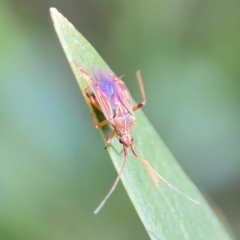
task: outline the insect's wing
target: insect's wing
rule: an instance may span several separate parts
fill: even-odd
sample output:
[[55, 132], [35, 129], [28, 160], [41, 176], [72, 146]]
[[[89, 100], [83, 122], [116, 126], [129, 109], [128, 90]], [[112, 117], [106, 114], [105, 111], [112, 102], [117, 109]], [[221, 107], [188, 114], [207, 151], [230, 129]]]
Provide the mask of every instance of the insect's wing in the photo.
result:
[[86, 80], [88, 84], [91, 88], [101, 108], [101, 109], [105, 116], [107, 120], [108, 120], [113, 117], [113, 113], [111, 103], [109, 100], [108, 96], [106, 95], [103, 81], [99, 80], [98, 79], [99, 75], [101, 78], [101, 73], [96, 72], [97, 76], [97, 79], [94, 75], [94, 77], [91, 77], [87, 71], [82, 67], [80, 63], [73, 59], [73, 61], [77, 67], [82, 77]]
[[92, 81], [88, 82], [91, 87], [98, 101], [105, 116], [107, 120], [114, 118], [115, 104], [116, 102], [112, 100], [118, 98], [116, 90], [116, 85], [114, 82], [114, 74], [111, 72], [103, 69], [99, 67], [95, 67], [93, 70], [93, 76]]
[[93, 68], [93, 77], [91, 77], [83, 67], [79, 63], [74, 60], [74, 62], [78, 68], [81, 74], [86, 80], [91, 88], [107, 120], [114, 118], [115, 111], [119, 102], [133, 115], [133, 113], [131, 101], [130, 94], [124, 82], [114, 74], [111, 72], [98, 67]]
[[99, 88], [97, 83], [95, 79], [94, 78], [90, 78], [88, 82], [101, 108], [101, 109], [107, 120], [111, 119], [113, 116], [112, 106], [111, 103], [105, 93]]
[[119, 102], [126, 108], [129, 113], [133, 115], [132, 105], [131, 100], [130, 94], [124, 82], [118, 77], [113, 73], [95, 66], [94, 73], [94, 78], [100, 83], [101, 81], [101, 86], [99, 86], [99, 87], [111, 104], [111, 107], [114, 115], [116, 109]]
[[128, 111], [130, 113], [133, 115], [134, 115], [133, 113], [131, 99], [130, 94], [125, 84], [121, 79], [117, 77], [118, 79], [117, 78], [116, 89], [118, 93], [119, 97], [119, 98], [121, 102], [125, 107]]

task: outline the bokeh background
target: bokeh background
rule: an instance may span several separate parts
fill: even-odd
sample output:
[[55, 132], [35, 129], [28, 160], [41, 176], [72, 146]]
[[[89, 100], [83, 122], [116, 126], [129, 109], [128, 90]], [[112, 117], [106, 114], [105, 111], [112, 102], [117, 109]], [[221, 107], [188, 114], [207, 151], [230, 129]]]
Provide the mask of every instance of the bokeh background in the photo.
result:
[[149, 239], [121, 183], [98, 217], [93, 215], [93, 211], [108, 190], [116, 176], [116, 172], [110, 160], [97, 130], [93, 129], [88, 110], [56, 36], [49, 14], [49, 7], [55, 7], [67, 17], [92, 44], [115, 72], [119, 75], [125, 74], [125, 80], [132, 94], [138, 102], [141, 98], [135, 76], [135, 71], [141, 69], [147, 95], [147, 104], [144, 111], [163, 139], [187, 173], [207, 198], [224, 221], [228, 221], [236, 239], [240, 239], [240, 59], [240, 2], [219, 0], [201, 1], [178, 0], [166, 1], [137, 1], [55, 0], [47, 1], [17, 0], [0, 0], [0, 206], [0, 240], [24, 240], [109, 239], [142, 240]]

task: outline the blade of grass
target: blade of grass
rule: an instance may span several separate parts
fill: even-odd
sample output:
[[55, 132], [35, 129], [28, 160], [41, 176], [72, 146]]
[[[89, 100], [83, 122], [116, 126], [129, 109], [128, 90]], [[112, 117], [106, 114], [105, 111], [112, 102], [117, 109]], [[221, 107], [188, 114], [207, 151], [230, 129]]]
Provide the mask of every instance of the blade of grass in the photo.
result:
[[[156, 188], [156, 180], [153, 181], [153, 177], [141, 163], [130, 153], [129, 158], [121, 178], [131, 200], [151, 239], [200, 239], [204, 240], [209, 239], [231, 239], [198, 190], [184, 172], [141, 110], [136, 112], [137, 125], [133, 129], [132, 133], [136, 140], [134, 145], [137, 152], [142, 158], [146, 158], [153, 168], [172, 184], [180, 190], [201, 203], [200, 205], [190, 202], [185, 198], [177, 193], [160, 181], [160, 188]], [[71, 23], [58, 12], [55, 8], [51, 8], [50, 10], [56, 32], [80, 87], [82, 91], [87, 85], [86, 81], [80, 77], [80, 75], [72, 60], [74, 59], [80, 63], [87, 69], [96, 65], [109, 69], [107, 65], [92, 46], [88, 42], [74, 27]], [[108, 149], [109, 154], [118, 172], [119, 171], [123, 160], [123, 155], [120, 154], [122, 147], [119, 143], [117, 138], [113, 138], [112, 145]], [[105, 142], [112, 129], [108, 126], [99, 130]], [[86, 98], [85, 94], [83, 93], [90, 110], [96, 114]]]

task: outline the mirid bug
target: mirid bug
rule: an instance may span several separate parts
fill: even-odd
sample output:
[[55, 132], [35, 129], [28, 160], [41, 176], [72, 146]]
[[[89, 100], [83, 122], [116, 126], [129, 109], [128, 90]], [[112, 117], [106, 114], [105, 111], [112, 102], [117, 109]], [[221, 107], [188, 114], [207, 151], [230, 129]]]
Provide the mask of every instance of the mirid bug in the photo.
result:
[[[97, 214], [115, 189], [119, 181], [127, 160], [128, 153], [126, 148], [130, 147], [136, 158], [144, 164], [144, 166], [166, 184], [180, 194], [184, 196], [188, 199], [198, 204], [200, 204], [173, 186], [156, 172], [147, 162], [139, 157], [133, 146], [134, 138], [131, 134], [132, 127], [136, 124], [135, 119], [134, 112], [142, 107], [146, 104], [146, 97], [140, 72], [138, 70], [136, 74], [142, 97], [142, 102], [133, 107], [132, 106], [130, 94], [124, 82], [112, 72], [103, 69], [99, 67], [94, 67], [92, 77], [77, 61], [73, 60], [83, 78], [87, 81], [88, 85], [84, 91], [91, 104], [96, 108], [103, 113], [106, 118], [107, 119], [97, 124], [96, 124], [92, 114], [91, 115], [95, 128], [100, 128], [109, 123], [114, 128], [106, 143], [108, 147], [116, 133], [120, 137], [119, 141], [123, 146], [124, 160], [119, 173], [113, 185], [108, 193], [93, 213]], [[94, 95], [93, 97], [89, 91], [90, 87]]]

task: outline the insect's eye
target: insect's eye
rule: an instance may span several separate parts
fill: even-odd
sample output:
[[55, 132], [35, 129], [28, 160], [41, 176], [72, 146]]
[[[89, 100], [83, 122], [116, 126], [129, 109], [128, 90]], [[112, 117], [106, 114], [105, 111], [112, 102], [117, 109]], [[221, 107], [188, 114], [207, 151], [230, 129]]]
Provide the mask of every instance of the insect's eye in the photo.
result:
[[122, 145], [123, 143], [121, 139], [120, 137], [119, 141]]
[[134, 137], [132, 135], [131, 137], [131, 142], [135, 141], [134, 140]]

